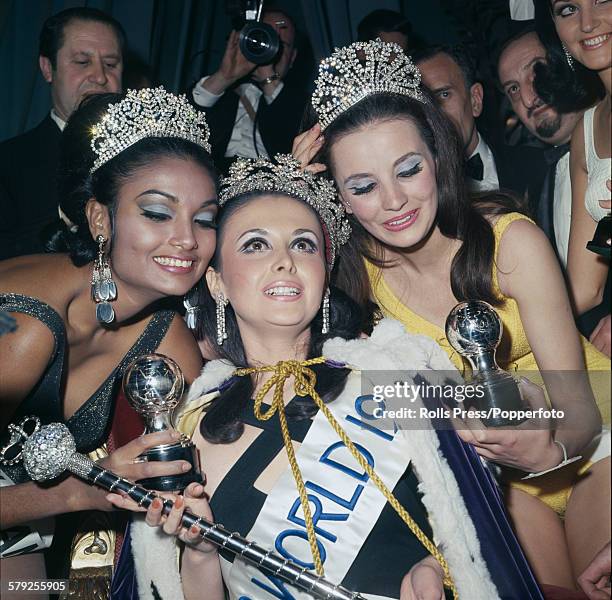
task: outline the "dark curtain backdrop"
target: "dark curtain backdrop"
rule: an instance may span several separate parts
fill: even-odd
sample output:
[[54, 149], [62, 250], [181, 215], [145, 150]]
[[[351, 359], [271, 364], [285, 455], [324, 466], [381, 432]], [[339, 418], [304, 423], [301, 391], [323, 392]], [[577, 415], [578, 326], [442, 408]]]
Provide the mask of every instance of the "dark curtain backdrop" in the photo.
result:
[[[89, 6], [104, 10], [121, 22], [127, 33], [130, 52], [149, 67], [153, 82], [162, 84], [172, 91], [185, 91], [192, 82], [215, 69], [221, 60], [230, 23], [222, 0], [0, 0], [0, 78], [2, 90], [0, 94], [0, 142], [35, 126], [51, 108], [48, 87], [38, 69], [38, 35], [43, 22], [49, 16], [65, 8], [76, 6]], [[272, 3], [283, 8], [295, 19], [316, 60], [326, 55], [334, 48], [354, 41], [357, 22], [375, 8], [387, 8], [400, 11], [410, 19], [416, 32], [429, 42], [456, 42], [453, 20], [441, 9], [441, 0], [299, 0], [276, 0]]]

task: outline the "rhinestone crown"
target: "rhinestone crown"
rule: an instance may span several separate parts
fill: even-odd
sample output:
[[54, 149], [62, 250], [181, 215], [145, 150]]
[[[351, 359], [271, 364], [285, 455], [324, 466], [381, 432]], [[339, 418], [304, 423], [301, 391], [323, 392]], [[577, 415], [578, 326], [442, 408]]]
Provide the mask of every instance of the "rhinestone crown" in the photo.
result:
[[144, 138], [155, 137], [181, 138], [195, 143], [210, 153], [209, 130], [204, 114], [193, 107], [188, 101], [185, 95], [173, 95], [161, 86], [156, 88], [148, 88], [137, 90], [128, 90], [125, 97], [118, 103], [110, 104], [105, 115], [92, 129], [91, 147], [97, 157], [90, 172], [94, 172], [100, 167], [123, 151]]
[[420, 89], [421, 75], [419, 70], [398, 44], [383, 42], [379, 39], [373, 41], [357, 42], [345, 47], [335, 50], [331, 56], [321, 61], [311, 102], [318, 115], [322, 131], [328, 126], [341, 114], [361, 100], [375, 93], [387, 92], [405, 95], [423, 102], [425, 99]]
[[351, 229], [343, 207], [336, 200], [336, 190], [331, 182], [302, 169], [299, 161], [290, 154], [277, 154], [274, 162], [263, 158], [254, 159], [238, 158], [230, 167], [228, 176], [222, 179], [218, 203], [222, 206], [235, 197], [248, 193], [259, 192], [282, 193], [302, 200], [315, 210], [323, 223], [328, 243], [327, 253], [328, 263], [333, 266], [338, 248], [349, 239]]

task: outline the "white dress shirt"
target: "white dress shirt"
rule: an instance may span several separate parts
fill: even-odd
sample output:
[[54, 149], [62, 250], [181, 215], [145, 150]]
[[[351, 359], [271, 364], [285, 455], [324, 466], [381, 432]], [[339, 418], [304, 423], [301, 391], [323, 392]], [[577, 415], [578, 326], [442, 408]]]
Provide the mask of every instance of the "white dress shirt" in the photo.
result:
[[[242, 101], [239, 99], [233, 130], [225, 153], [226, 157], [240, 156], [250, 158], [269, 157], [264, 145], [258, 127], [255, 132], [256, 148], [253, 138], [253, 123]], [[247, 98], [256, 114], [262, 96], [269, 105], [277, 98], [284, 85], [281, 81], [270, 96], [266, 95], [254, 83], [245, 83], [238, 86], [237, 91]], [[193, 98], [196, 104], [207, 109], [213, 106], [224, 94], [214, 94], [202, 86], [208, 77], [207, 75], [197, 83], [193, 90]]]
[[63, 131], [66, 125], [66, 121], [65, 121], [59, 117], [59, 116], [53, 108], [52, 108], [50, 112], [50, 116], [52, 120], [56, 123], [60, 130], [61, 131]]
[[533, 0], [509, 0], [509, 7], [510, 15], [512, 20], [522, 21], [534, 19], [535, 17], [535, 8]]
[[469, 178], [469, 183], [471, 191], [486, 191], [499, 189], [499, 183], [497, 171], [493, 154], [490, 148], [483, 139], [477, 131], [478, 139], [478, 145], [468, 159], [479, 153], [483, 164], [483, 177], [482, 181], [477, 181]]
[[555, 178], [553, 208], [553, 225], [558, 255], [564, 267], [567, 267], [568, 250], [572, 208], [572, 196], [570, 172], [570, 153], [568, 152], [560, 158], [556, 165]]

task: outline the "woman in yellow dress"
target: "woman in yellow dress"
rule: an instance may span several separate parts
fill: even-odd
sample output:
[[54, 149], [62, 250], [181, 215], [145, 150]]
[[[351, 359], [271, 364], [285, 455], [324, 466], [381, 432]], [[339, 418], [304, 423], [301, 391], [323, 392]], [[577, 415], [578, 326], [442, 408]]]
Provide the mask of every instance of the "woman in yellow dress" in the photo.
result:
[[586, 455], [603, 421], [609, 422], [609, 360], [586, 342], [576, 331], [563, 278], [549, 243], [533, 222], [515, 210], [512, 199], [497, 193], [470, 199], [464, 183], [461, 148], [457, 136], [421, 85], [418, 70], [397, 48], [379, 41], [342, 48], [321, 63], [313, 100], [318, 123], [295, 140], [294, 154], [316, 171], [328, 168], [351, 220], [353, 235], [339, 262], [338, 285], [362, 303], [376, 302], [385, 315], [399, 319], [411, 332], [427, 334], [437, 340], [458, 367], [464, 367], [462, 358], [451, 349], [444, 335], [444, 323], [451, 309], [459, 300], [478, 299], [494, 304], [504, 324], [504, 336], [497, 356], [502, 369], [531, 372], [536, 380], [547, 372], [584, 374], [585, 358], [591, 376], [604, 373], [595, 392], [598, 412], [585, 377], [566, 386], [546, 375], [547, 392], [553, 405], [573, 414], [573, 427], [524, 431], [484, 429], [481, 424], [464, 423], [460, 435], [485, 458], [515, 470], [506, 473], [511, 480], [529, 473], [542, 474], [535, 486], [513, 485], [505, 497], [521, 542], [540, 582], [574, 588], [575, 578], [607, 540], [609, 525], [608, 498], [600, 489], [609, 489], [609, 457], [599, 462], [578, 482], [578, 472], [585, 463], [557, 470], [570, 456]]

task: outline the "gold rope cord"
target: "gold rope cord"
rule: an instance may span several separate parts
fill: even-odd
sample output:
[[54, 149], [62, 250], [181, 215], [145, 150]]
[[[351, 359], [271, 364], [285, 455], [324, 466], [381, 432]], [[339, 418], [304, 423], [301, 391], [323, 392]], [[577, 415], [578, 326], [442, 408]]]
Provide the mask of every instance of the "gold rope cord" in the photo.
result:
[[[284, 408], [283, 388], [286, 381], [292, 374], [294, 378], [294, 393], [301, 397], [310, 396], [321, 411], [341, 440], [400, 517], [425, 548], [440, 564], [444, 573], [443, 585], [452, 591], [454, 599], [458, 600], [458, 593], [452, 578], [448, 564], [441, 552], [419, 527], [406, 510], [399, 502], [358, 450], [315, 390], [316, 374], [308, 366], [324, 363], [326, 359], [322, 356], [304, 361], [291, 360], [279, 362], [275, 365], [260, 367], [237, 369], [233, 375], [242, 376], [271, 372], [272, 376], [263, 386], [255, 398], [254, 413], [258, 420], [269, 420], [277, 411], [285, 448], [298, 491], [306, 525], [308, 539], [317, 575], [323, 576], [324, 572], [313, 524], [311, 512], [302, 476], [296, 459], [287, 424]], [[261, 408], [263, 400], [273, 386], [274, 388], [272, 404], [267, 411], [262, 412]]]

